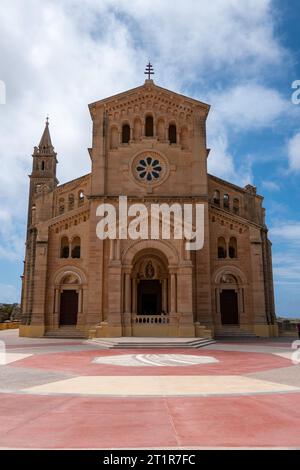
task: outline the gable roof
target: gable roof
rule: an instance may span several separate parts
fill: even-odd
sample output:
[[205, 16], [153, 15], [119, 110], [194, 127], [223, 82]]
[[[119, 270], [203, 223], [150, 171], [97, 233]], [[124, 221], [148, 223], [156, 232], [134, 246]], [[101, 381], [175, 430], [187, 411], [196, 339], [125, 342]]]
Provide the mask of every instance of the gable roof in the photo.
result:
[[207, 115], [210, 109], [210, 105], [197, 100], [175, 92], [159, 86], [154, 83], [153, 80], [145, 80], [144, 84], [138, 87], [120, 93], [89, 104], [90, 111], [100, 105], [105, 105], [117, 101], [121, 100], [124, 98], [129, 98], [134, 95], [146, 92], [156, 91], [160, 94], [164, 94], [181, 100], [187, 102], [192, 107], [199, 106], [205, 110]]

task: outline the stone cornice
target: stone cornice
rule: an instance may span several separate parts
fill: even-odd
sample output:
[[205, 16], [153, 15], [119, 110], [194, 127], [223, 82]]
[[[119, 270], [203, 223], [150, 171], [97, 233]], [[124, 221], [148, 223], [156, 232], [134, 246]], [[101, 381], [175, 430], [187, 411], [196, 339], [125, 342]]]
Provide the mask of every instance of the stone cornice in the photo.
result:
[[258, 224], [250, 220], [226, 211], [220, 208], [218, 208], [210, 204], [210, 214], [213, 214], [221, 220], [221, 219], [233, 224], [239, 224], [240, 226], [248, 229], [250, 225], [261, 230], [267, 231], [267, 227], [263, 225]]

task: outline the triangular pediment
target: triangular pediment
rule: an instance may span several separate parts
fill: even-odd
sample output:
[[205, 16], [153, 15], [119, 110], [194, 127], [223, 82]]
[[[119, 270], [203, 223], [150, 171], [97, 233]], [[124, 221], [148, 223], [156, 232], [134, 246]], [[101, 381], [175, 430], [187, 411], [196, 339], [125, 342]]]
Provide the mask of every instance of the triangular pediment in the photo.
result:
[[156, 85], [152, 80], [146, 80], [144, 84], [138, 87], [121, 93], [95, 102], [89, 105], [91, 113], [98, 108], [104, 108], [108, 111], [114, 111], [118, 109], [126, 108], [134, 106], [144, 101], [146, 108], [154, 105], [159, 106], [164, 106], [173, 108], [175, 107], [185, 112], [192, 111], [195, 109], [201, 109], [204, 114], [207, 115], [210, 109], [210, 105], [161, 87]]

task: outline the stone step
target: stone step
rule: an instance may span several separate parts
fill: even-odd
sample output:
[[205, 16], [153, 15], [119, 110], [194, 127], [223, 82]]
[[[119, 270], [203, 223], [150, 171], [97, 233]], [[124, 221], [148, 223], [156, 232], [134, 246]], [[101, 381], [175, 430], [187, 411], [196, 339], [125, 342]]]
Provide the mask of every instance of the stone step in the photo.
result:
[[159, 342], [157, 340], [152, 342], [148, 340], [143, 342], [131, 341], [126, 342], [124, 341], [118, 341], [117, 339], [106, 341], [98, 338], [91, 340], [93, 344], [98, 343], [96, 344], [100, 346], [109, 349], [198, 349], [215, 343], [215, 341], [211, 339], [201, 338], [194, 340], [184, 342], [180, 341], [177, 342], [173, 340], [169, 342], [165, 341]]
[[85, 334], [82, 331], [74, 329], [68, 328], [62, 328], [60, 329], [47, 331], [44, 336], [48, 338], [52, 338], [71, 339], [82, 339], [86, 338]]
[[232, 337], [251, 338], [256, 338], [256, 335], [250, 331], [242, 330], [238, 328], [223, 328], [225, 329], [217, 330], [215, 332], [215, 337], [217, 338], [228, 337]]

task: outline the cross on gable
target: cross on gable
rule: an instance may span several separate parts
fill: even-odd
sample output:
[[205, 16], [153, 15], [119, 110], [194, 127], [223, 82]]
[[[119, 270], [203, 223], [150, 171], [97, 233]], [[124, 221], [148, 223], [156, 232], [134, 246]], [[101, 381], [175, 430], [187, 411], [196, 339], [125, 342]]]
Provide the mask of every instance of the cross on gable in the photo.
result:
[[154, 71], [152, 64], [149, 62], [146, 67], [146, 71], [144, 73], [145, 75], [149, 75], [148, 76], [149, 81], [151, 79], [151, 75], [154, 75], [155, 74]]

